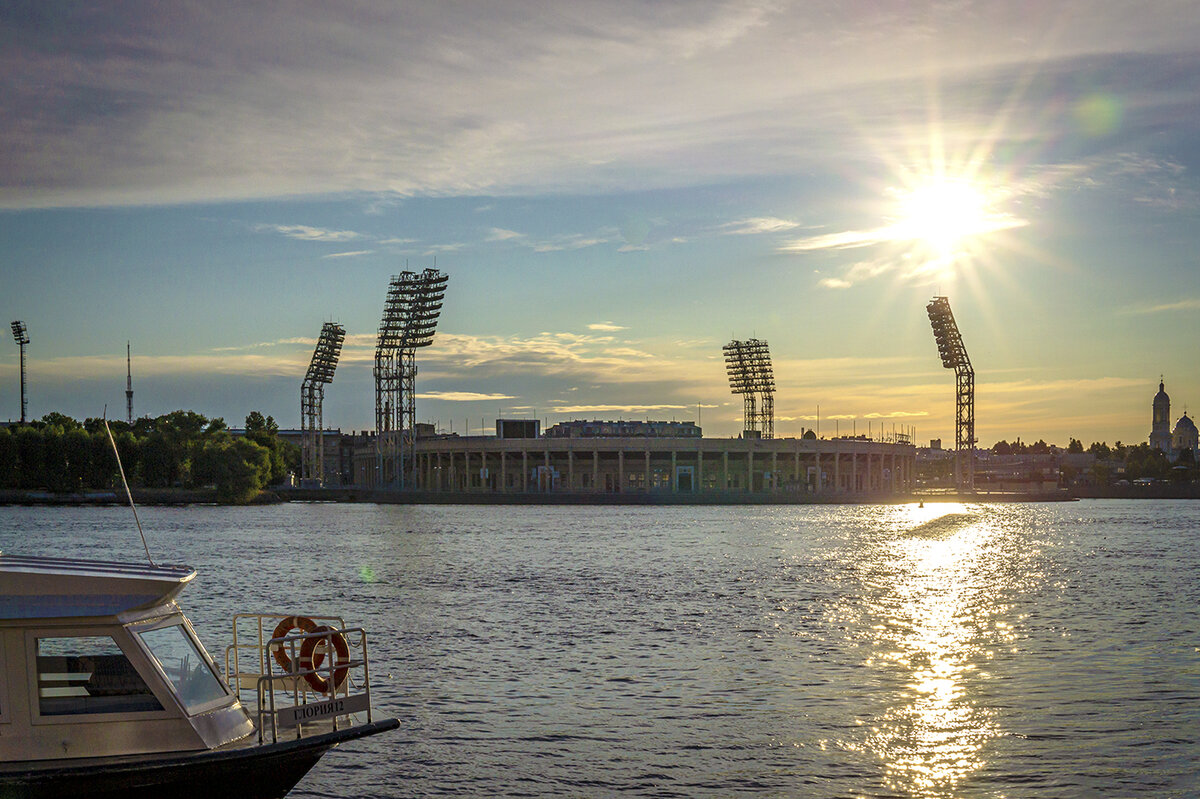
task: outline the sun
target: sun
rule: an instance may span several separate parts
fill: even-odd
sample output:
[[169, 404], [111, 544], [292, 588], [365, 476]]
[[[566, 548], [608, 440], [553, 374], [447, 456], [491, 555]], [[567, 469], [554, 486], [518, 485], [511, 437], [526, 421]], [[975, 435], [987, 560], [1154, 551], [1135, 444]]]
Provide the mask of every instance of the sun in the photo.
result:
[[951, 257], [968, 239], [1013, 226], [1012, 217], [997, 210], [994, 206], [994, 200], [983, 186], [961, 178], [931, 178], [895, 192], [897, 201], [895, 230], [896, 238], [924, 244], [934, 255], [944, 258]]

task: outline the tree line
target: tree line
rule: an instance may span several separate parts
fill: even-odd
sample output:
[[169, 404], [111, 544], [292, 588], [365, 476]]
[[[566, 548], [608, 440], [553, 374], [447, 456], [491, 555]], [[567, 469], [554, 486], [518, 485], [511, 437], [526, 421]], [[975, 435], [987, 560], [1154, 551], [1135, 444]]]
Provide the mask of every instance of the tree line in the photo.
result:
[[[130, 486], [152, 488], [215, 488], [219, 501], [237, 503], [249, 501], [267, 486], [279, 483], [299, 465], [299, 448], [277, 437], [278, 426], [272, 418], [253, 410], [245, 419], [245, 436], [232, 436], [222, 418], [209, 419], [192, 411], [179, 410], [156, 417], [144, 417], [131, 424], [120, 421], [108, 421]], [[121, 486], [118, 465], [102, 419], [90, 418], [81, 422], [60, 413], [50, 413], [39, 421], [0, 429], [0, 488], [68, 492], [115, 489]]]
[[[1118, 441], [1111, 447], [1105, 442], [1094, 442], [1085, 449], [1080, 439], [1070, 438], [1066, 453], [1077, 454], [1086, 452], [1096, 456], [1096, 462], [1091, 468], [1092, 475], [1104, 483], [1118, 475], [1125, 479], [1134, 480], [1139, 478], [1193, 480], [1199, 476], [1194, 453], [1189, 449], [1180, 453], [1176, 462], [1172, 463], [1163, 452], [1145, 442], [1129, 445]], [[996, 443], [991, 450], [994, 455], [1035, 455], [1052, 453], [1051, 445], [1042, 440], [1027, 445], [1018, 439], [1012, 443], [1002, 440]]]

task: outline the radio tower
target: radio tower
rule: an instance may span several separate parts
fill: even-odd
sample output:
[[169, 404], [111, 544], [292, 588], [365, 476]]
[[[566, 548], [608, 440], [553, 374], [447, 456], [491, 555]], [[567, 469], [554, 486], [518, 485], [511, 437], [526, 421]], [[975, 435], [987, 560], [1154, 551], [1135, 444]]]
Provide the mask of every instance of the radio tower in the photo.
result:
[[322, 486], [324, 482], [323, 400], [324, 386], [332, 382], [346, 331], [340, 324], [332, 322], [325, 322], [301, 388], [302, 432], [302, 479], [316, 479]]
[[130, 342], [127, 340], [127, 386], [126, 390], [127, 410], [127, 419], [130, 426], [132, 426], [134, 421], [133, 410], [133, 393], [131, 375], [131, 355]]
[[974, 447], [975, 443], [974, 406], [974, 372], [952, 312], [947, 297], [939, 296], [932, 299], [927, 306], [927, 311], [944, 368], [955, 370], [956, 380], [956, 444], [955, 475], [956, 485], [959, 491], [974, 491]]
[[376, 385], [376, 428], [377, 484], [405, 488], [412, 465], [415, 418], [415, 349], [431, 345], [449, 277], [436, 269], [427, 269], [420, 273], [407, 271], [392, 277], [379, 330], [373, 373]]

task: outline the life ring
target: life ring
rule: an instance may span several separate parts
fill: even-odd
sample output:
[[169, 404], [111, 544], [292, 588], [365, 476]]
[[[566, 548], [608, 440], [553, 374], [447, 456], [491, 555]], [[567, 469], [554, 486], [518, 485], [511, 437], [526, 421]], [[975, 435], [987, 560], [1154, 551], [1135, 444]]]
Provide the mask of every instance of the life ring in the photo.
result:
[[[272, 639], [283, 638], [294, 629], [298, 629], [303, 633], [311, 633], [317, 631], [318, 626], [312, 619], [302, 616], [290, 616], [283, 619], [275, 628], [271, 636]], [[274, 659], [285, 673], [290, 673], [294, 672], [293, 663], [283, 644], [275, 644], [272, 649]]]
[[[349, 649], [345, 636], [334, 628], [324, 625], [315, 628], [314, 633], [333, 633], [329, 636], [308, 638], [302, 642], [299, 658], [301, 671], [311, 672], [303, 675], [305, 679], [314, 691], [330, 696], [345, 683], [348, 673], [348, 666], [344, 665], [349, 661]], [[315, 651], [318, 644], [331, 640], [335, 654], [334, 668], [332, 684], [318, 673], [309, 671], [319, 668], [324, 661], [325, 651]]]

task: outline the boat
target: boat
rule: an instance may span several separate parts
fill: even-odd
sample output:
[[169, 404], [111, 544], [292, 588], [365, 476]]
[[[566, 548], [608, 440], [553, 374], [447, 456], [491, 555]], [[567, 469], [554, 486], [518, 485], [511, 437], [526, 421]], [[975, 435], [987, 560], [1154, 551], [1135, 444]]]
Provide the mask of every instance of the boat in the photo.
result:
[[197, 574], [191, 567], [11, 555], [0, 552], [0, 797], [146, 797], [178, 799], [235, 795], [240, 799], [271, 799], [285, 796], [328, 750], [342, 743], [398, 728], [398, 720], [373, 718], [365, 630], [347, 627], [340, 617], [291, 613], [241, 613], [232, 618], [233, 642], [226, 648], [223, 670], [207, 652], [175, 599]]

